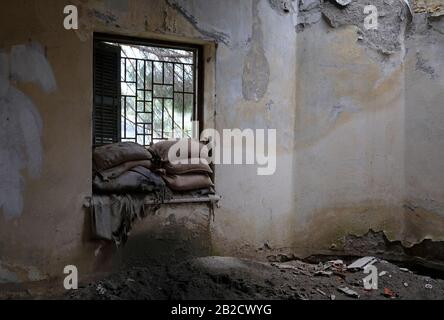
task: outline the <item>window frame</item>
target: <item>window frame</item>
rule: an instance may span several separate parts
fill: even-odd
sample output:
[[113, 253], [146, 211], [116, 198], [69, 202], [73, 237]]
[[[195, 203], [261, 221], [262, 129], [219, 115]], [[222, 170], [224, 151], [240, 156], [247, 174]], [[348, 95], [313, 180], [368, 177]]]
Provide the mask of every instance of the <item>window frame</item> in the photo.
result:
[[[127, 45], [134, 45], [155, 47], [164, 48], [169, 48], [186, 50], [195, 52], [194, 53], [195, 79], [194, 79], [196, 106], [196, 112], [194, 112], [192, 121], [198, 121], [199, 125], [199, 137], [204, 129], [204, 121], [205, 117], [204, 108], [204, 82], [205, 84], [204, 73], [205, 64], [204, 61], [204, 46], [199, 44], [185, 42], [171, 41], [148, 38], [142, 38], [120, 35], [113, 35], [101, 33], [94, 33], [93, 40], [93, 57], [95, 57], [95, 47], [97, 43], [106, 42]], [[94, 95], [93, 93], [93, 111], [92, 117], [95, 118]], [[93, 80], [95, 75], [95, 66], [93, 62], [92, 74], [93, 72]], [[93, 146], [94, 144], [94, 137], [95, 133], [93, 127]], [[94, 93], [94, 80], [93, 82], [93, 91]], [[120, 121], [119, 123], [119, 133], [120, 131]], [[121, 136], [119, 136], [119, 140], [121, 140]]]

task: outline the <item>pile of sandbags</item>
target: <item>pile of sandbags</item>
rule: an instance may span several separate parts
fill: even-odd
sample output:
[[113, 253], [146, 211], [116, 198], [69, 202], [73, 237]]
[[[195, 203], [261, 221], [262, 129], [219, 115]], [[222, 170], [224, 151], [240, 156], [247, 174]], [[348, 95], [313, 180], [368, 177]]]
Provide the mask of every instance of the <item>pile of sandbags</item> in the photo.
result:
[[199, 190], [209, 190], [212, 194], [214, 185], [211, 178], [213, 171], [208, 164], [207, 159], [193, 158], [193, 150], [199, 156], [204, 145], [196, 140], [180, 140], [181, 145], [188, 144], [186, 154], [176, 154], [176, 159], [187, 160], [186, 164], [179, 164], [170, 162], [169, 157], [170, 150], [183, 150], [177, 147], [178, 141], [162, 141], [155, 144], [148, 150], [144, 147], [132, 142], [116, 143], [95, 148], [93, 155], [94, 170], [93, 185], [93, 192], [98, 193], [114, 194], [143, 193], [155, 192], [168, 188], [176, 192], [184, 193]]
[[142, 166], [151, 169], [152, 165], [152, 155], [147, 149], [142, 146], [132, 142], [123, 142], [119, 143], [111, 144], [95, 148], [93, 154], [93, 164], [96, 172], [106, 179], [115, 178], [119, 176], [130, 169], [138, 166]]
[[[114, 240], [118, 246], [125, 242], [132, 227], [136, 220], [144, 218], [148, 213], [155, 214], [165, 200], [171, 198], [172, 193], [164, 181], [154, 170], [152, 154], [144, 147], [133, 142], [124, 142], [97, 147], [93, 152], [93, 188], [94, 194], [92, 198], [91, 215], [92, 233], [96, 239]], [[155, 202], [151, 204], [145, 204], [145, 198], [149, 194]]]
[[116, 194], [143, 193], [155, 193], [163, 198], [167, 188], [165, 182], [156, 174], [152, 171], [154, 168], [151, 153], [144, 147], [135, 143], [129, 142], [124, 142], [97, 147], [93, 153], [93, 160], [95, 173], [93, 179], [93, 190], [95, 193]]
[[[191, 164], [173, 164], [168, 159], [168, 154], [171, 148], [175, 145], [177, 141], [164, 141], [154, 145], [148, 150], [143, 146], [130, 142], [116, 143], [95, 148], [93, 155], [93, 164], [94, 168], [93, 177], [92, 222], [93, 233], [97, 239], [115, 240], [116, 244], [124, 243], [132, 226], [136, 220], [144, 217], [149, 213], [155, 213], [166, 200], [172, 198], [172, 190], [179, 193], [196, 194], [205, 195], [214, 193], [213, 183], [210, 177], [213, 172], [208, 164], [203, 163]], [[145, 197], [148, 193], [157, 201], [151, 205], [145, 205]], [[202, 144], [189, 140], [193, 147], [202, 148]], [[192, 159], [190, 153], [182, 156], [186, 159]]]
[[150, 148], [152, 154], [158, 167], [157, 171], [162, 177], [170, 189], [177, 192], [186, 192], [207, 189], [214, 193], [213, 189], [214, 185], [211, 176], [213, 172], [207, 161], [203, 161], [199, 158], [193, 159], [192, 149], [200, 152], [204, 146], [203, 144], [195, 140], [190, 139], [186, 140], [182, 140], [180, 143], [188, 143], [188, 153], [184, 154], [176, 154], [176, 159], [183, 159], [188, 160], [186, 164], [181, 164], [171, 163], [168, 156], [171, 148], [176, 146], [177, 141], [162, 141], [155, 144]]

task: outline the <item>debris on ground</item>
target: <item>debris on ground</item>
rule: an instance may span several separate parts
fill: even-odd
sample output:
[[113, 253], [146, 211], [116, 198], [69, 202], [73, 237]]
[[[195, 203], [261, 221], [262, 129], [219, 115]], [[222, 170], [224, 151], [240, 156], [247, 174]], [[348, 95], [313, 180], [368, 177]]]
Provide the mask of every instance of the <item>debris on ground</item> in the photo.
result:
[[376, 258], [372, 257], [364, 257], [357, 260], [347, 267], [347, 269], [352, 270], [363, 270], [366, 266], [374, 264], [377, 260]]
[[356, 291], [352, 290], [347, 287], [342, 287], [338, 288], [338, 290], [339, 291], [345, 294], [350, 297], [356, 298], [360, 298], [360, 296]]
[[324, 276], [328, 277], [334, 274], [333, 273], [332, 271], [331, 271], [316, 271], [314, 275], [315, 276]]
[[398, 266], [390, 262], [369, 259], [382, 275], [378, 280], [378, 290], [365, 290], [363, 279], [369, 275], [362, 270], [363, 260], [359, 262], [360, 268], [348, 268], [358, 261], [358, 258], [336, 259], [327, 258], [309, 262], [302, 260], [296, 260], [285, 262], [267, 262], [229, 257], [203, 257], [199, 258], [190, 258], [183, 261], [149, 261], [139, 265], [127, 266], [119, 271], [88, 285], [83, 284], [79, 290], [69, 292], [62, 298], [80, 300], [192, 300], [270, 300], [354, 300], [413, 299], [444, 300], [444, 280], [427, 277], [410, 270], [402, 272]]
[[102, 285], [103, 284], [98, 284], [96, 288], [97, 293], [100, 295], [105, 295], [107, 291]]
[[383, 295], [388, 298], [396, 298], [396, 294], [391, 290], [388, 288], [384, 288], [384, 290]]

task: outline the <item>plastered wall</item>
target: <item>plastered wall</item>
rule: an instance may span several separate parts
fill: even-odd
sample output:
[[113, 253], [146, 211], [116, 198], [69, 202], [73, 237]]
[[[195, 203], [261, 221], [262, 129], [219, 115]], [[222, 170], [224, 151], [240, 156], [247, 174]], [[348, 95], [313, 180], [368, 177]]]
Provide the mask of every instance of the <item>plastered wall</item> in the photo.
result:
[[[207, 254], [263, 256], [263, 247], [290, 251], [300, 255], [339, 250], [346, 234], [363, 234], [372, 229], [385, 232], [389, 238], [414, 243], [428, 237], [443, 241], [441, 208], [436, 205], [443, 200], [440, 122], [442, 118], [442, 56], [437, 55], [443, 42], [439, 21], [433, 25], [439, 31], [407, 38], [409, 20], [407, 9], [401, 0], [390, 8], [380, 0], [386, 19], [382, 19], [384, 33], [397, 43], [388, 47], [383, 38], [363, 32], [359, 15], [343, 16], [333, 7], [320, 7], [317, 2], [250, 0], [240, 1], [192, 0], [144, 1], [140, 0], [72, 1], [79, 8], [80, 22], [78, 31], [63, 30], [63, 8], [68, 2], [56, 0], [19, 0], [4, 3], [0, 12], [0, 48], [8, 57], [15, 46], [32, 43], [39, 45], [54, 77], [54, 89], [47, 92], [35, 81], [7, 80], [32, 102], [32, 108], [41, 119], [40, 136], [33, 142], [41, 146], [40, 153], [34, 149], [33, 157], [41, 156], [41, 164], [34, 172], [24, 143], [18, 153], [24, 159], [22, 167], [14, 166], [16, 174], [15, 196], [19, 199], [13, 212], [5, 210], [3, 198], [0, 220], [0, 272], [7, 281], [29, 281], [60, 275], [65, 264], [76, 264], [88, 273], [98, 269], [102, 261], [97, 243], [89, 241], [87, 215], [83, 207], [84, 198], [91, 194], [92, 35], [96, 32], [201, 43], [206, 47], [205, 110], [205, 125], [220, 130], [227, 128], [277, 129], [277, 170], [273, 176], [258, 176], [255, 166], [218, 165], [216, 169], [216, 187], [223, 199], [210, 226], [193, 215], [202, 216], [202, 207], [188, 210], [193, 225], [206, 227], [209, 237], [200, 237], [211, 243]], [[425, 208], [427, 213], [410, 220], [408, 201]], [[167, 219], [184, 214], [184, 209], [170, 207], [161, 215]], [[0, 190], [10, 190], [11, 184], [1, 181]], [[30, 131], [26, 126], [18, 131], [26, 137]], [[2, 131], [8, 121], [2, 118]], [[151, 229], [147, 221], [146, 233]]]

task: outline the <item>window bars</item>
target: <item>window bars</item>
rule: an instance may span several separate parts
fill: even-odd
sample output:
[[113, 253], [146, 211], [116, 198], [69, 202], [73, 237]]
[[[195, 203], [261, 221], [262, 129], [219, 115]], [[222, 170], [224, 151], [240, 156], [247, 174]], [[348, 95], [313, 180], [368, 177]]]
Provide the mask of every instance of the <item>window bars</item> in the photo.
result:
[[[102, 41], [102, 43], [120, 48], [120, 89], [120, 120], [115, 124], [118, 128], [120, 141], [132, 141], [147, 146], [162, 140], [192, 137], [192, 121], [201, 120], [202, 113], [198, 105], [201, 96], [198, 91], [201, 90], [200, 79], [198, 64], [199, 48], [174, 45], [170, 46], [153, 44], [136, 44], [129, 41], [122, 42]], [[97, 132], [95, 131], [95, 141], [97, 141]], [[98, 72], [96, 65], [94, 73]]]

